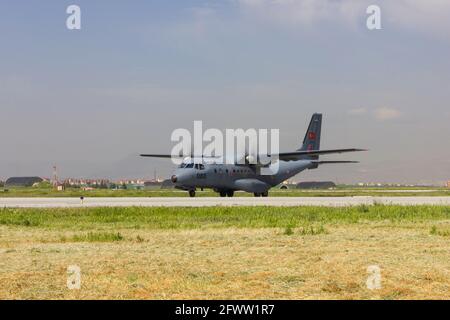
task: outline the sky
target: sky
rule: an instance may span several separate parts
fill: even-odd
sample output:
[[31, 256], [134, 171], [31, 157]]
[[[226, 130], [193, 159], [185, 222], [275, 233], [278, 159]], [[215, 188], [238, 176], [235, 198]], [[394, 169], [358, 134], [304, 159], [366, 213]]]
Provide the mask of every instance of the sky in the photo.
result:
[[[280, 147], [283, 152], [299, 148], [312, 112], [323, 112], [322, 148], [361, 147], [370, 152], [327, 156], [322, 159], [359, 160], [359, 164], [326, 166], [300, 174], [295, 180], [332, 180], [340, 183], [373, 182], [414, 183], [442, 183], [450, 178], [450, 2], [446, 0], [319, 0], [125, 1], [101, 0], [77, 1], [47, 0], [30, 2], [1, 0], [0, 6], [0, 177], [33, 175], [51, 177], [53, 165], [57, 165], [60, 177], [99, 178], [153, 178], [154, 170], [162, 178], [169, 177], [173, 166], [170, 160], [139, 158], [138, 153], [169, 153], [174, 145], [170, 138], [172, 131], [178, 128], [193, 129], [193, 120], [202, 120], [204, 128], [276, 128], [280, 130]], [[66, 8], [73, 3], [81, 8], [81, 30], [68, 30]], [[368, 30], [366, 8], [373, 3], [381, 8], [381, 30]]]

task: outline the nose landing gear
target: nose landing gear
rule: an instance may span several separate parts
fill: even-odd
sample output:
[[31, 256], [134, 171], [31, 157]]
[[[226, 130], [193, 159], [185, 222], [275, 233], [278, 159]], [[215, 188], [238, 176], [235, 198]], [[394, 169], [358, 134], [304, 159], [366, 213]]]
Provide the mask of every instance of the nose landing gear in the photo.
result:
[[196, 190], [189, 190], [189, 196], [191, 197], [195, 197], [196, 192], [194, 191]]

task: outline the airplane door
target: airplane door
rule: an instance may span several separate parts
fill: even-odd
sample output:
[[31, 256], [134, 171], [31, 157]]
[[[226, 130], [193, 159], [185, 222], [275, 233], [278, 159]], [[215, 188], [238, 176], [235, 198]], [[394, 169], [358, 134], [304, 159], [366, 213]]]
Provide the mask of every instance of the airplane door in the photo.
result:
[[222, 186], [224, 185], [224, 168], [221, 167], [223, 166], [218, 166], [218, 168], [216, 168], [217, 172], [218, 182], [219, 185]]

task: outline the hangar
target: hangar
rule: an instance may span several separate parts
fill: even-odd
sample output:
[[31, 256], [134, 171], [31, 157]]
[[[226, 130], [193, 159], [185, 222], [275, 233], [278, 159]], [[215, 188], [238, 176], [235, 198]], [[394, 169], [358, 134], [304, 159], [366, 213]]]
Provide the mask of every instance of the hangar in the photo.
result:
[[11, 177], [7, 179], [5, 183], [5, 187], [28, 187], [32, 186], [36, 183], [39, 183], [43, 181], [43, 179], [39, 177]]

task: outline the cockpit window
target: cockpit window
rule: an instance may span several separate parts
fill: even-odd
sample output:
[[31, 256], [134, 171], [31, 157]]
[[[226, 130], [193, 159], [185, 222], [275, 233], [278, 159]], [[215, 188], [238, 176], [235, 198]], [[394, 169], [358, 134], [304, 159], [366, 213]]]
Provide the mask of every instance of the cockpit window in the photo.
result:
[[187, 164], [185, 168], [193, 168], [194, 166], [194, 164], [192, 163], [188, 163], [190, 164]]

